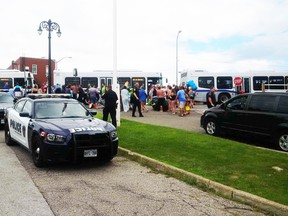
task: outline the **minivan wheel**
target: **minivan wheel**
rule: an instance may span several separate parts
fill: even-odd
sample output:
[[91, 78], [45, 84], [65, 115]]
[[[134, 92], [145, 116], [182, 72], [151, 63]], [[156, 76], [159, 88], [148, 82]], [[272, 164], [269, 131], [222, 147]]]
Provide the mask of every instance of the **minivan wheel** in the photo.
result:
[[288, 152], [288, 131], [282, 131], [284, 132], [280, 132], [278, 135], [278, 140], [277, 147], [280, 151], [281, 150]]
[[216, 121], [213, 119], [208, 119], [206, 122], [205, 126], [205, 130], [207, 134], [212, 135], [217, 135], [218, 133], [218, 127]]

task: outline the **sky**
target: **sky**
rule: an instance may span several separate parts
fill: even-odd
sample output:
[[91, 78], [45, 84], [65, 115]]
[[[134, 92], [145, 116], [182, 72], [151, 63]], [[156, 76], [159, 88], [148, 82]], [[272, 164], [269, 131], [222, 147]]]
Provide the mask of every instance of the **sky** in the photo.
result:
[[[176, 82], [176, 61], [178, 57], [178, 71], [193, 70], [204, 70], [216, 72], [236, 71], [240, 73], [251, 71], [265, 70], [274, 71], [288, 71], [288, 0], [129, 0], [115, 0], [116, 4], [117, 30], [117, 70], [138, 70], [148, 72], [162, 72], [171, 84]], [[45, 29], [40, 37], [37, 31], [40, 23], [49, 20], [58, 23], [62, 33], [61, 37], [57, 37], [56, 32], [51, 32], [51, 56], [57, 63], [58, 70], [71, 71], [76, 67], [78, 71], [113, 70], [114, 42], [113, 38], [114, 34], [113, 10], [114, 0], [51, 0], [47, 1], [39, 0], [9, 0], [1, 5], [0, 68], [4, 69], [10, 66], [12, 61], [19, 57], [48, 58], [48, 33]], [[178, 49], [178, 56], [176, 53], [176, 45]]]

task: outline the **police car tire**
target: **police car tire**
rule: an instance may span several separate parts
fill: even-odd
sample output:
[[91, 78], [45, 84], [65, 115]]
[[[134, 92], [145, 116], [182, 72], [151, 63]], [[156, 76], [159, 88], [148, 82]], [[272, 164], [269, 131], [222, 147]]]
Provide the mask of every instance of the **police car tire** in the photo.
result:
[[42, 167], [44, 166], [43, 153], [41, 149], [41, 144], [42, 142], [39, 136], [38, 135], [34, 135], [32, 141], [31, 152], [32, 150], [32, 156], [33, 162], [36, 167]]
[[9, 146], [11, 146], [15, 144], [15, 143], [12, 139], [11, 137], [8, 123], [5, 123], [5, 143]]

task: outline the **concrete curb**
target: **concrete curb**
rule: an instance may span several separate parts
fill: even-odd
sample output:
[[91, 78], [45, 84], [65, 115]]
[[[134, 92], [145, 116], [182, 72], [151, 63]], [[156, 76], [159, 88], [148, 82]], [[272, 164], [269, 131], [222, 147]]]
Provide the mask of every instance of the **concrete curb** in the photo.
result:
[[207, 179], [200, 176], [180, 169], [153, 159], [137, 153], [131, 151], [121, 147], [119, 147], [119, 155], [121, 155], [145, 165], [162, 173], [170, 175], [177, 178], [194, 184], [203, 189], [208, 190], [233, 200], [239, 201], [243, 203], [249, 204], [249, 205], [269, 212], [274, 214], [281, 215], [288, 215], [288, 206], [274, 202], [258, 196], [245, 192], [236, 189]]

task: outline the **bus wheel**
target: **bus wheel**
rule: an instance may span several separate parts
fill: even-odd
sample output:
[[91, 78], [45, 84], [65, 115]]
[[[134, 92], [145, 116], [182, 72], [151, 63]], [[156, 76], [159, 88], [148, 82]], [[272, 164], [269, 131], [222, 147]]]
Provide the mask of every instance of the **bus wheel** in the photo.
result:
[[229, 98], [230, 100], [230, 95], [225, 93], [223, 93], [219, 95], [218, 98], [218, 102], [223, 103], [227, 101]]

